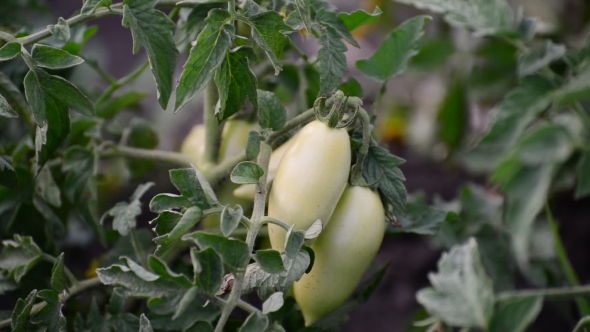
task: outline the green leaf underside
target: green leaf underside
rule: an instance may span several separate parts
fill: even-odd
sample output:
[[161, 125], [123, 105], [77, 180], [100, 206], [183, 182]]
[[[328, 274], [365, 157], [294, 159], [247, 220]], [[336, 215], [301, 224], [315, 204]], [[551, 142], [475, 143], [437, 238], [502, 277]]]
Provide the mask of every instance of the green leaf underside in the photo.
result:
[[58, 69], [63, 69], [75, 66], [80, 64], [85, 61], [81, 58], [71, 54], [66, 51], [60, 49], [45, 45], [39, 44], [35, 44], [32, 49], [31, 55], [37, 66], [45, 68], [57, 70]]
[[429, 274], [429, 279], [433, 287], [418, 291], [417, 296], [418, 302], [423, 305], [430, 314], [453, 326], [475, 327], [487, 329], [491, 317], [493, 313], [494, 299], [492, 281], [486, 274], [480, 258], [477, 242], [472, 237], [465, 244], [452, 247], [448, 253], [443, 254], [438, 263], [438, 272]]
[[215, 74], [215, 82], [219, 91], [219, 98], [220, 106], [219, 111], [216, 115], [220, 122], [236, 113], [244, 107], [246, 100], [250, 100], [254, 109], [258, 109], [257, 85], [257, 81], [256, 77], [249, 66], [249, 59], [256, 59], [252, 49], [248, 47], [242, 47], [235, 50], [227, 52], [220, 66]]
[[226, 10], [218, 9], [214, 9], [209, 12], [207, 19], [207, 24], [198, 36], [196, 43], [191, 49], [189, 57], [184, 66], [184, 70], [181, 76], [179, 85], [177, 86], [176, 93], [175, 111], [177, 111], [197, 96], [198, 93], [204, 89], [213, 77], [215, 71], [223, 62], [232, 42], [235, 30], [233, 26], [226, 24], [229, 19], [230, 15]]
[[154, 8], [158, 0], [125, 0], [123, 10], [123, 25], [131, 30], [133, 41], [133, 53], [136, 54], [142, 46], [146, 51], [157, 87], [158, 93], [158, 100], [161, 107], [165, 110], [172, 92], [173, 77], [176, 60], [179, 54], [172, 37], [175, 24], [169, 17], [162, 12]]
[[418, 16], [404, 22], [400, 26], [393, 30], [373, 56], [368, 59], [357, 61], [356, 65], [364, 74], [379, 82], [383, 82], [394, 76], [404, 72], [408, 65], [409, 60], [419, 52], [419, 40], [423, 35], [425, 31], [425, 25], [431, 18], [427, 16]]
[[278, 57], [289, 40], [289, 38], [280, 31], [288, 32], [293, 30], [288, 26], [286, 25], [282, 17], [279, 13], [272, 11], [268, 11], [248, 17], [245, 21], [251, 26], [251, 30], [252, 38], [263, 51], [271, 62], [275, 70], [275, 75], [279, 74], [281, 67]]

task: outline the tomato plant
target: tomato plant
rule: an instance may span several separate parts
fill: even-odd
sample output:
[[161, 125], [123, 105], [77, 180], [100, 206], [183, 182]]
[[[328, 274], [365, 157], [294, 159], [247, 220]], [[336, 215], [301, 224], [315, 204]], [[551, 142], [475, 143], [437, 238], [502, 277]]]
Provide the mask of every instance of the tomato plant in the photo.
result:
[[[590, 194], [589, 42], [578, 35], [565, 37], [554, 25], [533, 18], [528, 7], [519, 11], [506, 0], [397, 0], [396, 4], [377, 0], [357, 4], [374, 6], [345, 13], [326, 0], [85, 0], [71, 17], [51, 18], [52, 2], [7, 0], [0, 1], [0, 238], [0, 331], [336, 331], [342, 328], [355, 309], [366, 303], [393, 269], [377, 255], [383, 241], [396, 241], [409, 232], [426, 236], [431, 246], [444, 252], [428, 277], [429, 286], [416, 291], [415, 304], [421, 307], [407, 329], [414, 331], [524, 331], [534, 323], [549, 299], [564, 298], [576, 304], [560, 312], [576, 332], [589, 327], [590, 305], [585, 297], [590, 289], [572, 266], [553, 211], [555, 195], [569, 195], [580, 201]], [[406, 174], [414, 174], [399, 155], [400, 144], [448, 167], [480, 175], [479, 184], [466, 184], [455, 198], [447, 200], [406, 192]], [[125, 52], [144, 54], [147, 59], [126, 75], [112, 74], [93, 43], [97, 35], [112, 39], [93, 24], [116, 16], [133, 39], [127, 50], [103, 47], [114, 59]], [[401, 3], [430, 13], [398, 22], [392, 19]], [[182, 142], [178, 152], [169, 147], [175, 138]], [[167, 120], [177, 124], [160, 136]], [[170, 112], [146, 112], [152, 106]], [[148, 81], [156, 84], [147, 91], [141, 91]], [[386, 33], [365, 38], [374, 30]]]

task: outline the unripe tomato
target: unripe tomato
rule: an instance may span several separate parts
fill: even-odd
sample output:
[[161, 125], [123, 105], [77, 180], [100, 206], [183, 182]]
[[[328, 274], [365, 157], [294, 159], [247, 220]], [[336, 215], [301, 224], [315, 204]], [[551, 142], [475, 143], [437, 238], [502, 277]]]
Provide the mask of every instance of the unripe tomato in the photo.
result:
[[304, 274], [300, 280], [294, 283], [294, 296], [301, 309], [307, 326], [311, 324], [340, 306], [353, 292], [378, 251], [380, 247], [386, 228], [384, 208], [379, 195], [368, 188], [356, 186], [347, 186], [327, 226], [312, 245], [315, 255], [315, 259], [313, 267], [309, 274]]
[[[325, 227], [328, 222], [348, 181], [351, 158], [349, 135], [345, 129], [337, 129], [331, 128], [319, 121], [313, 121], [305, 126], [292, 140], [278, 167], [269, 198], [268, 215], [281, 220], [291, 225], [297, 230], [304, 230], [310, 227], [316, 220], [320, 219]], [[286, 233], [284, 229], [279, 226], [269, 224], [269, 235], [273, 249], [283, 251]]]
[[[228, 120], [224, 127], [220, 144], [218, 161], [221, 162], [239, 153], [245, 149], [250, 130], [255, 130], [260, 129], [256, 123], [250, 123], [243, 120]], [[194, 160], [195, 166], [201, 168], [206, 166], [203, 162], [204, 149], [205, 145], [205, 128], [203, 124], [194, 126], [183, 142], [180, 149], [181, 153], [191, 156]], [[236, 189], [237, 185], [229, 181], [225, 181], [216, 192], [218, 200], [223, 204], [232, 206], [239, 204], [247, 211], [252, 204], [251, 200], [247, 200], [236, 198], [232, 193]], [[218, 227], [220, 220], [219, 215], [212, 215], [202, 220], [203, 228], [209, 228]]]
[[[273, 180], [275, 176], [280, 162], [283, 156], [287, 150], [293, 138], [291, 138], [279, 147], [272, 152], [269, 162], [268, 171], [268, 176], [267, 181], [269, 182]], [[235, 197], [242, 199], [249, 200], [254, 200], [256, 184], [248, 184], [246, 185], [242, 185], [235, 189], [233, 193]]]

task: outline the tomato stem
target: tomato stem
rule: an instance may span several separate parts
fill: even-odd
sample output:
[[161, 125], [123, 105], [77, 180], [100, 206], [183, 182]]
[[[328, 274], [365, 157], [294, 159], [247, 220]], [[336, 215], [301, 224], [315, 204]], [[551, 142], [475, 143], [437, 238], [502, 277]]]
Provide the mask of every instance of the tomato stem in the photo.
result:
[[203, 120], [205, 127], [205, 147], [203, 155], [204, 163], [212, 165], [217, 164], [220, 143], [223, 124], [219, 124], [215, 116], [215, 109], [218, 99], [217, 87], [213, 81], [207, 85], [205, 92], [203, 115]]

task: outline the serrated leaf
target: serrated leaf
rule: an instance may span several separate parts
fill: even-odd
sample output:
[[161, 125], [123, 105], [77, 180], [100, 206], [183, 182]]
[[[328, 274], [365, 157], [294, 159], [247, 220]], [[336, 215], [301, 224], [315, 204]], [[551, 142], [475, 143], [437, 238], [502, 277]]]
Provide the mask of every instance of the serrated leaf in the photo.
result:
[[[4, 96], [0, 98], [0, 99], [5, 98], [9, 101], [12, 108], [29, 123], [32, 122], [31, 117], [32, 112], [29, 105], [26, 100], [24, 96], [16, 85], [10, 81], [8, 77], [2, 73], [0, 73], [0, 95]], [[0, 106], [0, 113], [2, 113], [1, 109], [4, 107]]]
[[252, 313], [246, 320], [237, 332], [257, 332], [264, 331], [268, 327], [269, 323], [269, 318], [259, 313]]
[[561, 44], [555, 44], [549, 40], [546, 43], [544, 53], [540, 54], [532, 50], [523, 55], [520, 60], [518, 66], [518, 73], [520, 77], [524, 77], [535, 73], [553, 62], [558, 60], [564, 56], [566, 52], [565, 46]]
[[0, 186], [4, 186], [10, 188], [16, 188], [18, 185], [18, 178], [15, 170], [4, 158], [0, 157]]
[[198, 245], [203, 250], [211, 247], [221, 257], [226, 268], [234, 273], [243, 270], [249, 262], [250, 256], [247, 244], [239, 240], [228, 239], [221, 236], [199, 232], [196, 232], [184, 235], [182, 239], [186, 241], [192, 241]]
[[112, 4], [112, 0], [86, 0], [84, 3], [83, 7], [81, 9], [81, 14], [84, 15], [89, 15], [93, 14], [95, 10], [101, 7], [108, 7]]
[[10, 42], [3, 45], [0, 49], [0, 61], [5, 61], [10, 60], [18, 56], [21, 52], [22, 46], [20, 43], [16, 42]]
[[258, 90], [258, 104], [259, 106], [258, 111], [259, 123], [262, 128], [269, 128], [275, 131], [281, 130], [285, 125], [287, 118], [287, 112], [285, 107], [277, 96], [272, 92], [268, 91]]
[[254, 109], [258, 109], [257, 86], [257, 79], [249, 65], [249, 60], [255, 60], [256, 56], [250, 47], [239, 47], [226, 53], [220, 66], [215, 73], [215, 82], [219, 91], [219, 98], [220, 108], [216, 111], [216, 116], [219, 122], [226, 119], [236, 113], [244, 107], [246, 100], [250, 100]]
[[164, 234], [161, 236], [154, 238], [154, 242], [158, 244], [155, 254], [158, 256], [162, 256], [166, 252], [189, 230], [203, 218], [202, 210], [198, 207], [189, 207], [184, 213], [178, 220], [168, 234]]
[[539, 296], [535, 297], [506, 299], [499, 300], [496, 304], [497, 309], [491, 319], [489, 331], [492, 332], [504, 332], [502, 331], [524, 332], [531, 323], [535, 321], [541, 310], [543, 305], [543, 297]]
[[71, 67], [76, 66], [84, 62], [82, 58], [71, 54], [66, 51], [46, 45], [40, 44], [34, 44], [32, 50], [31, 55], [37, 66], [54, 70], [63, 69]]
[[12, 109], [12, 108], [6, 99], [1, 95], [0, 96], [0, 116], [8, 118], [19, 118], [18, 113]]
[[193, 264], [198, 264], [198, 266], [194, 266], [195, 272], [195, 282], [198, 287], [210, 294], [216, 294], [219, 290], [221, 286], [224, 273], [222, 259], [215, 251], [213, 248], [208, 248], [201, 251], [191, 250], [191, 256], [193, 259]]
[[101, 219], [101, 225], [104, 219], [108, 216], [114, 217], [113, 224], [113, 229], [119, 232], [123, 236], [128, 235], [131, 230], [136, 228], [137, 222], [137, 217], [142, 213], [141, 208], [142, 205], [139, 199], [154, 183], [150, 182], [145, 184], [140, 184], [134, 193], [131, 197], [129, 202], [118, 202], [114, 207], [107, 211], [105, 213]]
[[283, 294], [282, 292], [277, 292], [273, 294], [265, 301], [264, 302], [262, 306], [262, 313], [265, 315], [278, 310], [282, 307], [284, 303]]
[[153, 332], [153, 329], [151, 323], [147, 317], [142, 313], [140, 317], [140, 323], [139, 332]]
[[43, 253], [30, 236], [22, 237], [16, 233], [14, 236], [14, 240], [2, 240], [3, 248], [0, 254], [0, 269], [13, 278], [16, 282], [20, 282], [21, 278], [41, 259]]
[[346, 57], [344, 53], [348, 50], [345, 44], [340, 39], [341, 37], [334, 28], [328, 27], [320, 37], [318, 42], [322, 47], [318, 52], [318, 58], [320, 62], [319, 66], [320, 76], [320, 94], [328, 95], [339, 85], [344, 73], [349, 69], [346, 61]]
[[315, 20], [320, 24], [327, 27], [331, 27], [335, 31], [344, 39], [349, 43], [355, 47], [360, 48], [358, 44], [343, 21], [337, 16], [335, 12], [327, 10], [322, 8], [316, 13]]
[[429, 10], [435, 13], [443, 14], [445, 19], [450, 25], [461, 28], [465, 28], [473, 30], [475, 35], [479, 37], [489, 35], [493, 35], [510, 30], [512, 29], [513, 15], [510, 7], [506, 0], [474, 0], [470, 1], [456, 0], [395, 0], [398, 2], [414, 6], [420, 9], [424, 9]]
[[278, 251], [269, 249], [262, 249], [256, 251], [255, 258], [258, 263], [263, 270], [267, 272], [272, 274], [276, 274], [281, 272], [285, 270], [284, 264], [280, 254]]
[[130, 29], [133, 37], [133, 53], [136, 54], [142, 46], [146, 51], [157, 87], [158, 91], [158, 100], [161, 107], [166, 109], [172, 90], [173, 77], [176, 60], [179, 54], [172, 37], [175, 24], [166, 14], [154, 8], [158, 0], [125, 0], [123, 3], [123, 18], [122, 22], [123, 26]]
[[191, 49], [190, 54], [186, 63], [178, 85], [176, 90], [175, 113], [198, 95], [197, 94], [207, 86], [213, 77], [216, 69], [222, 64], [229, 49], [235, 33], [235, 28], [227, 23], [231, 15], [226, 10], [220, 9], [214, 9], [209, 12], [206, 26], [198, 35], [196, 43]]
[[64, 272], [64, 253], [61, 253], [57, 258], [53, 266], [51, 276], [51, 285], [54, 290], [59, 293], [63, 292], [66, 288], [66, 284]]
[[250, 159], [255, 159], [258, 155], [260, 151], [260, 146], [261, 142], [265, 140], [264, 136], [260, 135], [256, 130], [251, 130], [248, 135], [248, 139], [246, 145], [246, 158], [252, 160]]
[[590, 172], [587, 170], [590, 170], [590, 151], [582, 152], [582, 156], [579, 163], [578, 172], [578, 180], [576, 188], [576, 192], [575, 195], [576, 199], [580, 199], [585, 197], [590, 194]]
[[339, 13], [338, 16], [342, 21], [347, 29], [351, 32], [360, 27], [367, 24], [378, 22], [379, 19], [382, 13], [381, 9], [376, 6], [372, 14], [370, 14], [365, 11], [360, 9], [350, 13]]
[[190, 168], [169, 170], [171, 181], [182, 195], [164, 194], [157, 195], [150, 201], [150, 210], [159, 213], [183, 207], [187, 208], [195, 206], [205, 209], [218, 204], [217, 199], [210, 185], [200, 171], [194, 167]]
[[37, 297], [46, 302], [46, 305], [36, 314], [29, 321], [34, 324], [39, 324], [50, 331], [65, 332], [67, 326], [66, 319], [61, 310], [64, 304], [63, 300], [59, 297], [57, 293], [51, 290], [43, 290], [37, 293]]
[[221, 214], [221, 230], [224, 236], [229, 237], [234, 230], [236, 229], [240, 222], [243, 215], [243, 210], [240, 205], [236, 205], [234, 209], [226, 205]]
[[285, 255], [282, 256], [285, 270], [277, 274], [271, 274], [266, 272], [256, 263], [248, 265], [246, 271], [244, 279], [243, 291], [244, 295], [256, 289], [258, 295], [262, 300], [266, 299], [275, 292], [281, 292], [286, 293], [294, 282], [299, 280], [304, 274], [310, 263], [310, 257], [307, 251], [301, 249], [292, 260]]
[[63, 42], [67, 42], [70, 38], [71, 34], [70, 32], [70, 28], [68, 23], [64, 18], [60, 17], [58, 20], [57, 24], [53, 25], [48, 25], [47, 28], [54, 37], [59, 40]]
[[377, 146], [370, 146], [368, 155], [366, 156], [363, 168], [363, 175], [368, 183], [374, 183], [378, 181], [377, 186], [382, 193], [385, 201], [394, 207], [394, 211], [400, 214], [404, 213], [407, 193], [404, 185], [405, 177], [398, 167], [406, 161], [391, 154], [387, 149]]
[[267, 11], [249, 17], [245, 20], [251, 27], [251, 34], [253, 39], [266, 55], [269, 59], [275, 70], [275, 75], [278, 75], [282, 68], [278, 58], [284, 47], [288, 43], [289, 39], [283, 32], [293, 31], [284, 21], [282, 16], [278, 13], [274, 11]]
[[368, 59], [356, 61], [356, 67], [366, 75], [379, 82], [383, 82], [394, 76], [402, 73], [406, 70], [409, 60], [419, 52], [419, 40], [423, 35], [425, 31], [425, 23], [432, 19], [427, 16], [418, 16], [406, 21], [394, 30], [390, 34], [375, 53], [375, 54]]
[[246, 161], [238, 164], [232, 171], [230, 175], [231, 181], [237, 184], [254, 184], [258, 183], [260, 178], [264, 175], [264, 170], [257, 164], [253, 162]]
[[477, 242], [472, 237], [465, 244], [452, 247], [448, 253], [444, 253], [438, 263], [438, 273], [429, 273], [428, 277], [433, 287], [420, 290], [416, 296], [418, 302], [423, 305], [430, 314], [453, 326], [475, 327], [487, 329], [491, 317], [493, 313], [494, 298], [492, 281], [486, 274], [480, 258]]
[[[311, 17], [311, 11], [310, 0], [295, 0], [296, 7], [297, 9], [296, 13], [298, 14], [298, 18], [302, 23], [303, 26], [298, 29], [305, 28], [307, 32], [311, 32], [312, 30]], [[291, 12], [295, 14], [295, 11]]]
[[299, 252], [305, 240], [305, 231], [296, 231], [292, 225], [286, 234], [285, 251], [286, 256], [290, 258], [294, 258]]
[[50, 168], [44, 166], [38, 174], [35, 180], [35, 193], [41, 197], [44, 201], [56, 207], [61, 207], [61, 198], [60, 189], [54, 180], [51, 172]]
[[12, 320], [11, 322], [12, 332], [25, 332], [27, 328], [27, 323], [29, 319], [29, 315], [37, 295], [37, 290], [35, 289], [30, 292], [28, 296], [24, 300], [19, 298], [17, 301], [12, 314]]

